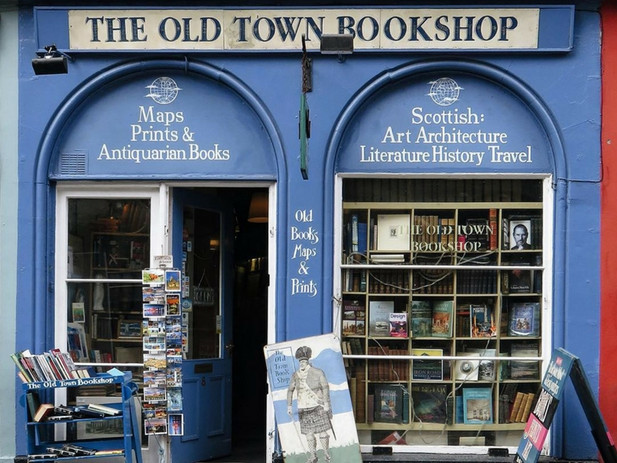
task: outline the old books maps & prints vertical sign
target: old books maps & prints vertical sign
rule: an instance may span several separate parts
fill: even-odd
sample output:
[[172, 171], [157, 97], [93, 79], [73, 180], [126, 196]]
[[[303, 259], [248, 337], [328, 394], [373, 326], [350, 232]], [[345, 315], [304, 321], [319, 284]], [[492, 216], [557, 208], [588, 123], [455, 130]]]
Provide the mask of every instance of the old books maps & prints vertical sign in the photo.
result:
[[612, 439], [604, 423], [603, 419], [588, 382], [579, 358], [560, 348], [556, 348], [553, 352], [548, 368], [543, 378], [541, 388], [538, 399], [528, 420], [514, 460], [515, 463], [534, 463], [538, 461], [541, 452], [558, 404], [562, 397], [567, 378], [570, 377], [591, 428], [591, 432], [605, 463], [617, 463], [617, 453]]
[[275, 411], [275, 416], [284, 459], [286, 463], [312, 463], [333, 461], [339, 463], [361, 463], [362, 460], [339, 339], [332, 334], [328, 334], [268, 345], [264, 349], [270, 390]]

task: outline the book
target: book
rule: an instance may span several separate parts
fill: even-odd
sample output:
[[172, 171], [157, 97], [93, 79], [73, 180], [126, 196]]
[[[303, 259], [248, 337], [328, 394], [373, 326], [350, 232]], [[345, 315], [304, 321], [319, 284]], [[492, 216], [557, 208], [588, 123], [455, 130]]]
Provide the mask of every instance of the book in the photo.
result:
[[39, 396], [36, 391], [30, 391], [26, 393], [26, 404], [27, 404], [29, 420], [33, 421], [36, 414], [41, 404]]
[[489, 211], [489, 225], [490, 229], [489, 234], [489, 250], [496, 250], [497, 248], [498, 229], [497, 226], [497, 209], [491, 208]]
[[97, 450], [95, 451], [95, 455], [100, 456], [109, 456], [122, 455], [124, 454], [124, 450], [120, 449], [110, 449], [106, 450]]
[[362, 335], [365, 333], [366, 315], [366, 310], [362, 301], [356, 299], [352, 300], [345, 300], [343, 304], [343, 335]]
[[[412, 360], [412, 380], [443, 380], [443, 360], [439, 359], [435, 360], [435, 359], [430, 360]], [[411, 351], [412, 356], [424, 356], [428, 357], [443, 356], [443, 349], [432, 348], [422, 349], [416, 348]]]
[[407, 313], [403, 312], [402, 313], [396, 312], [390, 312], [389, 315], [389, 322], [390, 336], [395, 337], [408, 337], [407, 320]]
[[457, 305], [456, 316], [456, 336], [460, 338], [469, 337], [471, 334], [470, 309], [468, 304], [463, 304], [458, 306]]
[[84, 418], [104, 418], [107, 416], [105, 413], [91, 409], [89, 409], [87, 405], [83, 405], [85, 406], [79, 406], [76, 408], [76, 412], [77, 416]]
[[410, 251], [410, 214], [381, 214], [377, 216], [377, 250], [382, 251], [395, 251], [399, 250]]
[[413, 337], [427, 337], [431, 336], [432, 318], [432, 311], [430, 302], [425, 300], [413, 300], [411, 304], [411, 331]]
[[360, 222], [357, 215], [355, 213], [352, 217], [352, 242], [351, 251], [355, 253], [366, 254], [367, 248], [367, 224], [364, 222]]
[[[510, 362], [510, 379], [516, 380], [527, 379], [539, 379], [539, 370], [538, 361], [512, 360]], [[510, 353], [511, 357], [538, 357], [538, 344], [534, 342], [522, 343], [512, 343], [510, 347]]]
[[502, 220], [502, 247], [501, 245], [502, 250], [509, 250], [510, 238], [509, 220], [507, 217], [503, 217]]
[[405, 262], [405, 258], [404, 254], [371, 254], [371, 262], [375, 264], [386, 264], [403, 263]]
[[492, 311], [486, 304], [471, 304], [470, 309], [471, 337], [492, 337], [496, 336], [496, 328]]
[[482, 357], [492, 357], [496, 356], [496, 349], [484, 349], [480, 353], [480, 357], [478, 368], [478, 380], [483, 381], [492, 381], [496, 379], [496, 362], [493, 360], [482, 359]]
[[455, 423], [459, 424], [464, 422], [463, 400], [462, 393], [455, 395], [455, 404], [454, 415]]
[[511, 304], [509, 308], [508, 336], [539, 336], [539, 324], [540, 304], [537, 302], [517, 302]]
[[[533, 276], [532, 275], [533, 271], [529, 270], [519, 269], [508, 271], [506, 276], [507, 280], [507, 291], [514, 294], [531, 293], [532, 291]], [[517, 265], [521, 265], [518, 262]]]
[[64, 444], [62, 447], [64, 450], [72, 452], [74, 456], [82, 456], [93, 455], [97, 452], [95, 450], [87, 448], [74, 444]]
[[376, 443], [379, 445], [407, 445], [407, 443], [403, 436], [401, 436], [399, 432], [395, 431], [394, 431]]
[[403, 390], [402, 393], [402, 423], [407, 424], [410, 420], [410, 395], [409, 391], [406, 386], [402, 385], [401, 386]]
[[390, 336], [389, 317], [390, 313], [394, 313], [394, 301], [370, 301], [369, 308], [369, 336]]
[[526, 422], [530, 414], [532, 405], [535, 399], [535, 394], [531, 392], [526, 394], [525, 400], [521, 408], [521, 412], [518, 418], [518, 422]]
[[468, 387], [463, 389], [463, 420], [465, 424], [489, 424], [493, 422], [492, 392], [492, 388], [472, 388]]
[[453, 321], [453, 301], [449, 300], [442, 301], [434, 301], [432, 305], [432, 322], [431, 335], [434, 337], [441, 337], [448, 338], [452, 337]]
[[532, 233], [531, 220], [528, 218], [523, 218], [513, 216], [509, 218], [509, 229], [511, 241], [510, 242], [510, 250], [528, 250], [533, 248], [532, 237]]
[[490, 239], [491, 227], [488, 219], [482, 218], [468, 218], [465, 225], [459, 226], [459, 236], [464, 236], [464, 249], [470, 251], [477, 251], [490, 249]]
[[122, 411], [119, 409], [100, 404], [89, 403], [87, 406], [87, 409], [93, 411], [97, 412], [102, 413], [107, 416], [116, 416], [122, 414]]
[[27, 368], [27, 366], [22, 358], [21, 352], [17, 352], [10, 355], [11, 358], [15, 364], [19, 371], [23, 376], [26, 381], [24, 382], [31, 382], [35, 381], [33, 373]]
[[62, 352], [57, 348], [55, 348], [41, 354], [33, 354], [27, 349], [23, 351], [11, 354], [11, 358], [18, 368], [18, 376], [25, 382], [34, 382], [63, 380], [82, 377], [79, 374], [87, 370], [84, 368], [77, 368], [67, 352]]
[[496, 379], [496, 362], [493, 360], [483, 359], [483, 357], [496, 357], [496, 349], [490, 348], [467, 348], [466, 352], [462, 353], [462, 355], [477, 355], [479, 358], [477, 362], [477, 380], [482, 381], [492, 381]]
[[446, 423], [447, 411], [447, 407], [448, 385], [444, 384], [434, 384], [412, 383], [411, 395], [413, 406], [413, 421], [429, 423]]
[[524, 400], [526, 396], [527, 395], [523, 392], [520, 391], [516, 393], [514, 400], [509, 417], [508, 421], [511, 422], [516, 422], [518, 415], [522, 405], [523, 400]]
[[499, 412], [498, 423], [508, 423], [509, 421], [511, 409], [515, 399], [516, 393], [518, 388], [518, 384], [514, 383], [506, 383], [502, 385], [501, 391], [499, 397]]
[[523, 393], [523, 394], [520, 406], [515, 417], [514, 418], [514, 422], [523, 422], [523, 416], [529, 400], [529, 394], [527, 393]]
[[377, 422], [402, 423], [403, 419], [402, 413], [403, 411], [403, 387], [399, 385], [387, 385], [379, 384], [375, 386], [374, 393], [374, 421]]
[[44, 403], [39, 405], [39, 406], [33, 417], [33, 421], [38, 422], [45, 421], [48, 417], [52, 415], [54, 411], [54, 405], [49, 403]]

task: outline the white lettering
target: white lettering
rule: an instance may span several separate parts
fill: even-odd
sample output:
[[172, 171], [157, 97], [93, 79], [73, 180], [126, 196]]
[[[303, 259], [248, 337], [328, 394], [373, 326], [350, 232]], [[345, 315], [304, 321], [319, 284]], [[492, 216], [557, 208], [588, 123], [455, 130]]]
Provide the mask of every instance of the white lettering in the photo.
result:
[[488, 149], [491, 154], [491, 162], [496, 163], [532, 163], [531, 145], [528, 145], [525, 151], [501, 151], [501, 146], [488, 146]]
[[295, 278], [291, 278], [291, 295], [302, 294], [306, 294], [312, 297], [317, 296], [317, 287], [316, 283], [312, 280], [306, 281], [301, 279]]

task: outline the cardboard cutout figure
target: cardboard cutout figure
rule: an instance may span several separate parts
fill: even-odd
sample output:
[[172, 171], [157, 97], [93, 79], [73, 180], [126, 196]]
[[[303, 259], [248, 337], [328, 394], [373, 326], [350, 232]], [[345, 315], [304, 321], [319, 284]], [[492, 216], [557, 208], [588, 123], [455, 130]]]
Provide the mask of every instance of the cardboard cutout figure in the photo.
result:
[[332, 334], [324, 335], [269, 345], [264, 348], [269, 382], [283, 455], [286, 463], [314, 463], [323, 462], [358, 463], [362, 461], [353, 412], [340, 345], [340, 340]]

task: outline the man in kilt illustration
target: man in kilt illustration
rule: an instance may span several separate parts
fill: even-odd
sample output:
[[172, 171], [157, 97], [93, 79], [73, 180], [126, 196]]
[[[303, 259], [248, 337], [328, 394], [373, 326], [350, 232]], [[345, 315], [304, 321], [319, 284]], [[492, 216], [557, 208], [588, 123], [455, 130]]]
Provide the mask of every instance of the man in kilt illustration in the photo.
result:
[[307, 346], [301, 346], [296, 351], [295, 356], [299, 363], [299, 369], [292, 375], [287, 393], [287, 410], [289, 415], [293, 416], [292, 405], [294, 390], [297, 395], [298, 418], [300, 423], [300, 432], [305, 436], [308, 445], [309, 457], [307, 463], [314, 463], [318, 462], [317, 451], [317, 437], [323, 449], [326, 463], [330, 461], [331, 457], [329, 451], [329, 436], [328, 431], [332, 429], [331, 419], [332, 414], [329, 388], [329, 384], [323, 371], [313, 366], [309, 362], [313, 351]]

